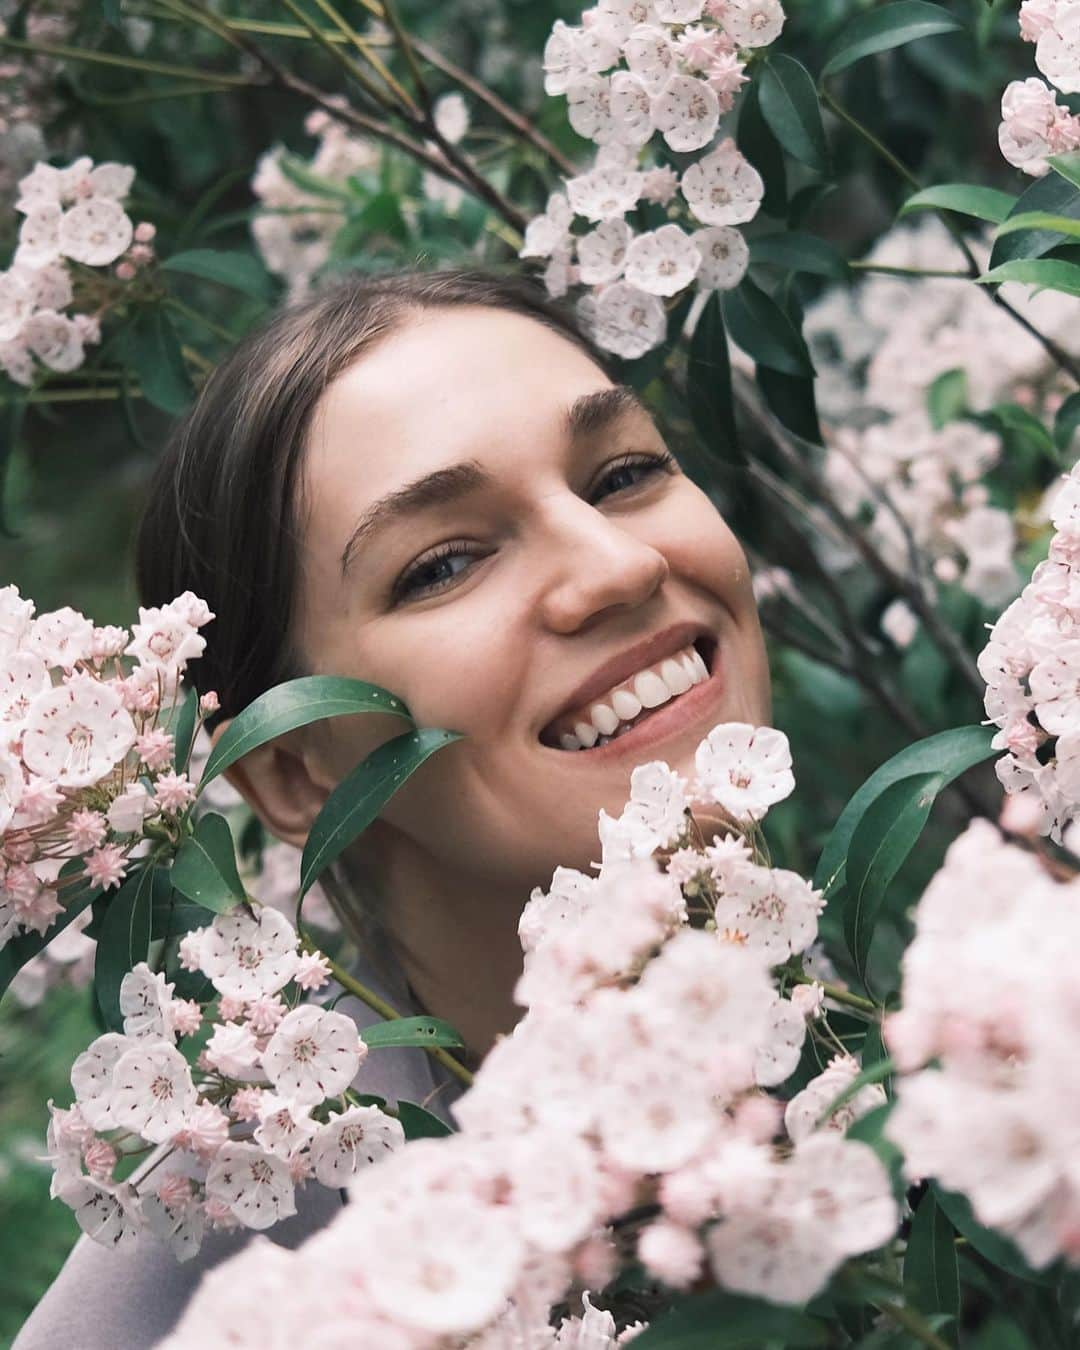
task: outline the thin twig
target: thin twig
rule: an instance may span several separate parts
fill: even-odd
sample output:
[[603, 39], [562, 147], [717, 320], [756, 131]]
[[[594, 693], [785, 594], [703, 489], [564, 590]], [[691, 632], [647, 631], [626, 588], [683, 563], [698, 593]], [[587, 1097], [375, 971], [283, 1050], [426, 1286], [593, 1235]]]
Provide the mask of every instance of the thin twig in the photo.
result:
[[203, 84], [222, 85], [232, 88], [254, 87], [258, 82], [246, 76], [209, 73], [194, 68], [178, 66], [144, 59], [88, 50], [61, 44], [22, 41], [0, 34], [0, 47], [65, 60], [72, 60], [133, 70], [142, 73], [176, 77]]
[[327, 41], [321, 29], [314, 23], [294, 0], [279, 0], [308, 31], [312, 39], [336, 61], [351, 79], [355, 81], [376, 107], [385, 112], [394, 112], [398, 110], [397, 104], [389, 100], [383, 90], [377, 86], [355, 60], [339, 47]]

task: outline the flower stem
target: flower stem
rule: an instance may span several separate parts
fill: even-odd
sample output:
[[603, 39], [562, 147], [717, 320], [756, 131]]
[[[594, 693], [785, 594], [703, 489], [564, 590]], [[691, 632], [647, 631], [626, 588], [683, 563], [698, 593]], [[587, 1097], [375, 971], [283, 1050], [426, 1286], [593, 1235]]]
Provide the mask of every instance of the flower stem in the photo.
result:
[[951, 1350], [949, 1344], [936, 1333], [923, 1317], [908, 1305], [901, 1303], [895, 1304], [882, 1300], [872, 1302], [881, 1312], [907, 1331], [915, 1339], [932, 1350]]
[[919, 278], [928, 277], [953, 279], [971, 281], [970, 272], [953, 270], [927, 269], [879, 264], [867, 261], [857, 260], [848, 264], [854, 270], [870, 273]]
[[250, 87], [254, 82], [246, 76], [211, 72], [138, 58], [90, 50], [59, 44], [22, 41], [0, 34], [0, 47], [61, 59], [113, 66], [144, 73], [176, 77], [203, 84], [234, 87]]
[[[387, 1020], [398, 1020], [403, 1015], [368, 987], [355, 978], [303, 936], [302, 943], [304, 950], [322, 955], [327, 962], [334, 978], [344, 989]], [[440, 1047], [422, 1047], [467, 1088], [473, 1083], [473, 1074], [456, 1059]]]

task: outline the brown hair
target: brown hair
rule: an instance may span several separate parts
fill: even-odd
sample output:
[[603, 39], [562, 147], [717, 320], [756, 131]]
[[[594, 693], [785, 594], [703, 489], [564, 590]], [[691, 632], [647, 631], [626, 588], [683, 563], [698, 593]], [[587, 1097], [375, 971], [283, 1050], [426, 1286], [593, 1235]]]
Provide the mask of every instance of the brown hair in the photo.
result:
[[317, 403], [332, 380], [371, 347], [423, 310], [484, 305], [534, 318], [582, 348], [608, 374], [610, 363], [585, 337], [570, 314], [549, 300], [535, 283], [521, 276], [462, 270], [430, 272], [412, 270], [374, 276], [350, 276], [310, 299], [280, 311], [265, 326], [244, 338], [208, 378], [193, 407], [173, 433], [154, 476], [136, 543], [136, 577], [142, 604], [160, 606], [188, 589], [206, 601], [217, 617], [203, 631], [208, 646], [189, 674], [200, 693], [214, 688], [222, 705], [212, 722], [235, 715], [266, 689], [304, 672], [303, 657], [291, 644], [300, 533], [298, 502], [300, 469], [305, 443]]

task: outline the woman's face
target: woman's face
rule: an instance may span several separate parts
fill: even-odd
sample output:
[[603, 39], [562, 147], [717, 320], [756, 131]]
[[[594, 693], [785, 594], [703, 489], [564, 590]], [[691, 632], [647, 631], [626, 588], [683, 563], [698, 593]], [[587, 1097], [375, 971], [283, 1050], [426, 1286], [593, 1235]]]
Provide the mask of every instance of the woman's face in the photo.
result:
[[[597, 811], [622, 812], [634, 764], [659, 759], [688, 776], [698, 742], [720, 721], [768, 722], [770, 709], [767, 665], [746, 560], [735, 538], [705, 494], [665, 458], [665, 444], [646, 412], [571, 342], [532, 319], [487, 307], [425, 311], [336, 379], [317, 407], [305, 460], [303, 561], [297, 642], [311, 672], [350, 675], [385, 687], [403, 698], [417, 723], [465, 733], [422, 765], [382, 812], [390, 827], [447, 874], [524, 888], [547, 883], [556, 864], [586, 868], [599, 858]], [[604, 747], [564, 750], [556, 738], [615, 687], [632, 688], [635, 674], [684, 649], [698, 636], [715, 673], [663, 705]], [[316, 760], [328, 783], [336, 782], [377, 745], [407, 728], [394, 718], [364, 716], [321, 725]], [[436, 472], [442, 478], [397, 509], [382, 500]]]

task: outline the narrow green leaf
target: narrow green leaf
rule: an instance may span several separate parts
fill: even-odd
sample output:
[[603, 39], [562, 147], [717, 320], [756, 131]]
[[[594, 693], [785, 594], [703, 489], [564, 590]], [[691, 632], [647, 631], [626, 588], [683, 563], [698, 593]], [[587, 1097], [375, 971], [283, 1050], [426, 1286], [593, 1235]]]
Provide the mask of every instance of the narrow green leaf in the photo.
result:
[[931, 1188], [940, 1207], [955, 1228], [981, 1256], [995, 1266], [1026, 1281], [1037, 1284], [1051, 1284], [1051, 1278], [1047, 1273], [1032, 1271], [1013, 1243], [1000, 1234], [985, 1227], [977, 1221], [966, 1198], [961, 1194], [948, 1191], [935, 1182]]
[[913, 1217], [904, 1260], [903, 1273], [904, 1288], [910, 1304], [926, 1313], [942, 1313], [957, 1316], [960, 1309], [959, 1269], [955, 1244], [955, 1229], [939, 1206], [932, 1190], [927, 1190], [920, 1201]]
[[1055, 171], [1059, 175], [1074, 186], [1080, 188], [1080, 152], [1072, 151], [1048, 157], [1048, 162]]
[[941, 6], [918, 0], [899, 0], [857, 15], [845, 26], [822, 72], [823, 79], [834, 75], [867, 56], [897, 47], [918, 39], [963, 28], [961, 22]]
[[1054, 440], [1059, 451], [1064, 452], [1069, 450], [1078, 427], [1080, 427], [1080, 392], [1075, 392], [1065, 399], [1056, 414], [1054, 426]]
[[789, 1350], [828, 1345], [831, 1339], [825, 1324], [794, 1308], [782, 1307], [722, 1290], [713, 1290], [677, 1302], [669, 1311], [653, 1319], [647, 1329], [634, 1339], [638, 1350], [760, 1350], [766, 1342], [776, 1342]]
[[148, 863], [128, 878], [108, 903], [98, 940], [95, 963], [94, 984], [98, 1004], [108, 1031], [123, 1031], [123, 1020], [119, 1006], [119, 992], [123, 977], [138, 963], [147, 959], [151, 933], [155, 894], [162, 894], [170, 885], [167, 871]]
[[752, 265], [766, 264], [776, 266], [789, 271], [821, 276], [834, 281], [850, 280], [851, 272], [847, 261], [833, 244], [815, 235], [798, 231], [789, 231], [759, 235], [748, 241]]
[[765, 119], [761, 109], [758, 82], [752, 82], [745, 91], [739, 108], [736, 140], [738, 148], [755, 167], [763, 180], [765, 190], [761, 205], [762, 212], [768, 216], [783, 217], [787, 209], [787, 175], [784, 152]]
[[261, 695], [234, 718], [209, 755], [199, 784], [200, 790], [245, 754], [287, 732], [329, 717], [362, 713], [386, 713], [412, 720], [404, 703], [389, 691], [363, 681], [333, 676], [305, 676], [279, 685]]
[[1032, 1350], [1032, 1342], [1016, 1323], [996, 1315], [991, 1321], [983, 1325], [974, 1336], [965, 1340], [965, 1350]]
[[1052, 435], [1038, 418], [1020, 404], [1000, 403], [978, 416], [977, 420], [1004, 434], [1011, 434], [1028, 443], [1035, 451], [1044, 455], [1056, 466], [1060, 464], [1057, 445]]
[[[8, 941], [0, 950], [0, 999], [23, 966], [42, 951], [104, 892], [84, 880], [80, 883], [72, 883], [64, 887], [58, 896], [65, 909], [43, 935], [32, 931], [22, 933]], [[82, 859], [70, 859], [61, 870], [59, 878], [71, 877], [83, 871]]]
[[777, 54], [767, 62], [761, 72], [759, 90], [761, 112], [777, 140], [791, 156], [823, 176], [829, 172], [829, 154], [817, 91], [812, 77], [800, 62], [784, 54]]
[[816, 374], [804, 340], [786, 313], [769, 294], [757, 286], [747, 277], [734, 289], [723, 293], [721, 303], [724, 320], [729, 334], [739, 347], [757, 363], [791, 376], [812, 377]]
[[[1037, 180], [1022, 193], [1009, 213], [1009, 218], [1023, 214], [1040, 213], [1080, 220], [1080, 189], [1057, 174], [1049, 174]], [[997, 238], [994, 242], [989, 263], [991, 269], [1012, 260], [1040, 257], [1061, 243], [1061, 234], [1055, 230], [1026, 229]]]
[[397, 737], [380, 746], [344, 778], [330, 794], [312, 825], [302, 855], [299, 896], [303, 897], [318, 877], [375, 818], [385, 804], [411, 775], [433, 754], [462, 737], [462, 733], [434, 728], [418, 728]]
[[868, 1112], [854, 1121], [844, 1135], [848, 1139], [865, 1144], [873, 1150], [888, 1171], [894, 1194], [898, 1199], [902, 1197], [907, 1187], [903, 1176], [903, 1154], [887, 1135], [886, 1128], [896, 1103], [890, 1101]]
[[369, 1048], [438, 1047], [451, 1048], [461, 1048], [464, 1043], [459, 1033], [447, 1022], [441, 1019], [425, 1016], [393, 1019], [375, 1023], [362, 1029], [361, 1037]]
[[1073, 238], [1080, 238], [1080, 220], [1045, 212], [1032, 211], [1020, 213], [1003, 221], [995, 232], [995, 239], [1025, 229], [1035, 229], [1051, 231]]
[[1015, 196], [998, 190], [977, 185], [951, 183], [934, 186], [917, 192], [905, 200], [898, 213], [898, 219], [917, 211], [930, 210], [947, 210], [995, 224], [1005, 221], [1018, 200]]
[[941, 786], [939, 774], [923, 773], [901, 779], [887, 787], [867, 809], [852, 836], [846, 864], [846, 903], [844, 913], [845, 938], [860, 977], [865, 981], [866, 963], [875, 925], [888, 888], [920, 836]]
[[859, 1073], [829, 1104], [821, 1114], [816, 1123], [818, 1127], [822, 1126], [865, 1087], [882, 1083], [892, 1075], [895, 1066], [891, 1058], [882, 1058], [862, 1069]]
[[125, 360], [138, 376], [141, 393], [145, 400], [169, 414], [175, 415], [185, 411], [193, 396], [193, 386], [180, 349], [180, 344], [170, 318], [161, 304], [142, 310], [124, 333], [119, 347]]
[[764, 365], [757, 365], [755, 372], [755, 379], [763, 394], [770, 410], [786, 428], [802, 439], [812, 444], [823, 445], [823, 438], [818, 419], [813, 379], [786, 374]]
[[935, 429], [940, 429], [963, 414], [967, 406], [967, 373], [963, 367], [944, 372], [933, 381], [926, 393], [927, 412]]
[[160, 264], [163, 271], [211, 281], [259, 300], [268, 300], [272, 294], [273, 286], [270, 276], [256, 257], [247, 252], [194, 249], [172, 255]]
[[1013, 281], [1053, 290], [1080, 297], [1080, 265], [1058, 259], [1038, 258], [1034, 259], [1018, 259], [1001, 264], [975, 280], [982, 285], [995, 285]]
[[245, 900], [245, 892], [238, 873], [233, 836], [227, 820], [217, 812], [208, 812], [200, 817], [196, 824], [194, 833], [185, 840], [177, 855], [170, 874], [173, 887], [192, 902], [216, 913], [226, 913]]
[[194, 687], [190, 687], [170, 714], [161, 718], [158, 724], [174, 736], [174, 769], [179, 772], [184, 770], [188, 762], [192, 746], [198, 709], [199, 696]]
[[714, 292], [709, 298], [700, 316], [690, 343], [687, 366], [687, 394], [689, 409], [695, 427], [705, 447], [719, 459], [729, 463], [744, 463], [738, 443], [734, 412], [729, 352], [718, 292]]
[[849, 801], [825, 844], [814, 875], [814, 886], [824, 891], [827, 899], [843, 881], [845, 861], [854, 831], [868, 807], [887, 787], [903, 778], [920, 773], [936, 773], [942, 777], [944, 786], [973, 766], [995, 753], [991, 748], [992, 729], [976, 725], [958, 728], [939, 733], [908, 746], [880, 767], [858, 790]]
[[442, 1138], [454, 1133], [451, 1127], [423, 1107], [406, 1100], [398, 1100], [396, 1108], [396, 1114], [403, 1127], [407, 1142], [422, 1138]]

